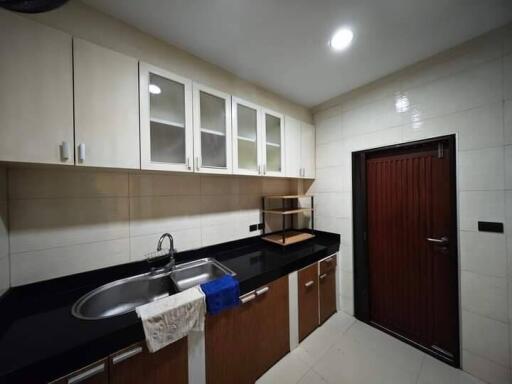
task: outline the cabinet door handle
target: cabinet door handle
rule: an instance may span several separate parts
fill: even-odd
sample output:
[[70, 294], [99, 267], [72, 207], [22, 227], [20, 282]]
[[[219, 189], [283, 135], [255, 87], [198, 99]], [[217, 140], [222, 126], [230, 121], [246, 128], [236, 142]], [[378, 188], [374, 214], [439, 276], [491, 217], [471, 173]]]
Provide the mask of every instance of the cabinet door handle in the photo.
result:
[[266, 164], [263, 164], [263, 175], [266, 175]]
[[305, 287], [309, 287], [313, 285], [314, 285], [314, 281], [312, 280], [310, 281], [309, 281], [305, 283]]
[[84, 381], [98, 374], [103, 372], [105, 369], [105, 363], [101, 363], [101, 364], [95, 366], [69, 378], [68, 377], [67, 383], [70, 384], [76, 384]]
[[261, 288], [255, 291], [256, 295], [257, 296], [261, 295], [269, 291], [271, 289], [267, 286], [262, 288]]
[[201, 166], [200, 161], [201, 163], [201, 160], [199, 156], [197, 156], [196, 159], [196, 170], [199, 171]]
[[191, 170], [192, 168], [190, 162], [190, 157], [187, 157], [186, 162], [186, 166], [188, 170]]
[[321, 275], [318, 277], [322, 280], [328, 275], [325, 273]]
[[112, 358], [112, 362], [114, 365], [119, 363], [141, 353], [143, 349], [140, 345], [136, 347], [131, 349], [125, 352], [115, 356]]
[[258, 165], [258, 175], [261, 175], [261, 165]]
[[256, 294], [252, 293], [253, 294], [246, 295], [241, 298], [240, 297], [240, 301], [244, 304], [253, 300], [256, 298]]
[[81, 162], [85, 161], [86, 155], [86, 150], [85, 145], [84, 143], [80, 143], [78, 147], [78, 153], [79, 161]]
[[63, 161], [67, 161], [69, 158], [69, 147], [67, 142], [65, 141], [63, 141], [60, 147], [60, 152], [61, 160]]

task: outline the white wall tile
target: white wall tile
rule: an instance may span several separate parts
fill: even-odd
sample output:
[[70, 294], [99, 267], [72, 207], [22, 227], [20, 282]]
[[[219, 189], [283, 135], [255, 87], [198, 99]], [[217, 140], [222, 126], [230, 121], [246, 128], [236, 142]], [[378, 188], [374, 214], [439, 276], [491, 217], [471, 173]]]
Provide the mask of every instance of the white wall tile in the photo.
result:
[[316, 135], [316, 143], [321, 144], [325, 144], [333, 141], [337, 141], [341, 139], [341, 113], [338, 109], [335, 113], [326, 117], [320, 116], [315, 118]]
[[505, 147], [505, 189], [510, 190], [512, 190], [512, 145], [510, 145]]
[[461, 269], [463, 270], [495, 277], [506, 277], [507, 263], [506, 237], [502, 234], [498, 234], [478, 232], [461, 231], [459, 235], [461, 260]]
[[462, 308], [475, 313], [506, 323], [508, 322], [508, 315], [507, 310], [508, 306], [507, 279], [504, 277], [497, 277], [487, 276], [465, 271], [461, 271], [461, 296]]
[[462, 368], [473, 375], [482, 379], [491, 384], [509, 384], [512, 377], [509, 369], [501, 365], [495, 363], [491, 361], [466, 350], [462, 350]]
[[342, 157], [339, 155], [343, 145], [341, 141], [337, 141], [335, 142], [331, 142], [324, 144], [318, 145], [316, 148], [316, 165], [317, 169], [328, 167], [339, 166], [342, 162]]
[[11, 252], [16, 253], [47, 249], [85, 243], [95, 242], [129, 237], [129, 203], [128, 198], [96, 198], [74, 199], [68, 198], [64, 199], [47, 199], [13, 200], [9, 202], [9, 224], [10, 246]]
[[463, 309], [462, 314], [462, 338], [463, 348], [475, 354], [490, 360], [505, 367], [509, 368], [510, 361], [509, 358], [509, 333], [508, 324], [481, 316]]
[[479, 150], [465, 151], [460, 151], [458, 157], [458, 178], [459, 190], [463, 191], [474, 190], [504, 190], [504, 151], [503, 147], [498, 147]]
[[489, 105], [472, 109], [456, 114], [459, 118], [457, 121], [451, 121], [459, 128], [458, 145], [458, 150], [468, 150], [502, 146], [504, 138], [503, 119], [503, 104], [501, 100], [500, 101]]
[[504, 102], [504, 141], [506, 145], [512, 145], [512, 100], [508, 100]]
[[344, 190], [343, 185], [347, 183], [347, 180], [343, 178], [346, 174], [343, 166], [337, 166], [335, 167], [319, 168], [316, 172], [316, 177], [311, 189], [310, 193], [333, 192], [340, 192]]
[[15, 253], [11, 254], [11, 279], [14, 286], [26, 284], [34, 282], [110, 266], [129, 262], [129, 238], [115, 240], [101, 241], [42, 250], [23, 253]]
[[419, 114], [421, 119], [443, 115], [491, 103], [500, 101], [503, 95], [502, 89], [502, 81], [501, 60], [496, 60], [479, 65], [471, 69], [448, 76], [427, 84], [422, 87], [414, 88], [406, 92], [410, 105], [410, 114]]
[[505, 218], [505, 191], [461, 191], [459, 194], [459, 214], [460, 218], [459, 223], [459, 227], [461, 230], [472, 231], [478, 231], [478, 221], [494, 221], [503, 222]]
[[10, 286], [10, 268], [9, 257], [3, 257], [1, 258], [0, 259], [0, 296], [8, 290]]
[[504, 96], [506, 100], [511, 99], [512, 99], [512, 53], [504, 58], [503, 64], [504, 72]]

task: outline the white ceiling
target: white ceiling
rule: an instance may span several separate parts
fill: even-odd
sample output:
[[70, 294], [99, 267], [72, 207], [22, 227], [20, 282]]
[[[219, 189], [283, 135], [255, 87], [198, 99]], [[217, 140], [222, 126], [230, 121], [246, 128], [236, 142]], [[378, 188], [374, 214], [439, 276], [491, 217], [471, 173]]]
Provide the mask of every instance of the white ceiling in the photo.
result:
[[[512, 1], [508, 0], [142, 0], [84, 0], [88, 4], [223, 68], [305, 106], [314, 106], [330, 98], [353, 89], [506, 23], [512, 19]], [[341, 26], [350, 26], [355, 34], [353, 45], [346, 52], [332, 53], [327, 44], [332, 33]]]

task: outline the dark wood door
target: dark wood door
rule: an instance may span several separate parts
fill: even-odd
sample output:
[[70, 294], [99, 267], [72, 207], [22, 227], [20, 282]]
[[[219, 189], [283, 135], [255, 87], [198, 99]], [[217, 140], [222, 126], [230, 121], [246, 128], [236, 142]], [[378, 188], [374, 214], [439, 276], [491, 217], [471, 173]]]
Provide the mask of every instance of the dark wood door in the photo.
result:
[[144, 342], [139, 343], [113, 354], [110, 358], [110, 384], [130, 384], [147, 383], [158, 384], [163, 383], [184, 384], [188, 384], [188, 351], [187, 338], [185, 337], [154, 353], [148, 351]]
[[298, 299], [299, 321], [299, 341], [301, 341], [318, 327], [319, 323], [318, 271], [318, 264], [314, 263], [298, 272]]
[[367, 237], [369, 272], [370, 321], [385, 330], [423, 347], [445, 359], [453, 361], [457, 355], [458, 336], [457, 266], [454, 199], [455, 187], [453, 150], [447, 141], [426, 143], [420, 146], [390, 150], [368, 154], [366, 160]]
[[252, 384], [266, 371], [280, 359], [289, 352], [289, 312], [288, 277], [285, 276], [242, 297], [244, 302], [238, 307], [214, 316], [207, 316], [206, 327], [206, 368], [207, 384]]
[[332, 256], [320, 262], [319, 291], [320, 323], [324, 322], [336, 312], [336, 261], [336, 256]]

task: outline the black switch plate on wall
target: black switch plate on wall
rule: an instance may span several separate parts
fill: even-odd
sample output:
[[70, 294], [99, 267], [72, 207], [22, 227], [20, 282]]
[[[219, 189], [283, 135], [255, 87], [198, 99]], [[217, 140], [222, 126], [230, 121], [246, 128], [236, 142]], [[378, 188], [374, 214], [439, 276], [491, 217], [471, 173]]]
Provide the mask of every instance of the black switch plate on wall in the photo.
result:
[[503, 223], [497, 222], [488, 222], [478, 221], [478, 230], [480, 231], [487, 232], [502, 233], [504, 232], [504, 228]]
[[250, 225], [249, 228], [250, 232], [256, 231], [258, 228], [258, 224], [252, 224], [254, 225]]

